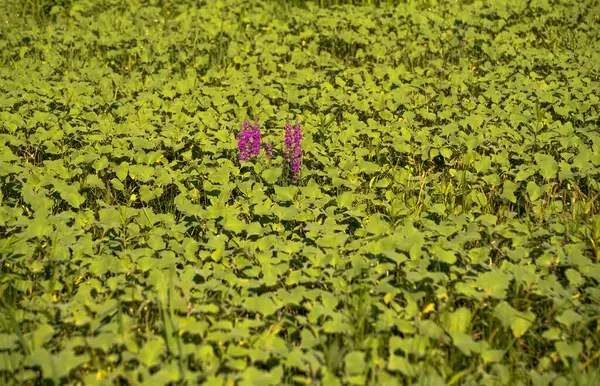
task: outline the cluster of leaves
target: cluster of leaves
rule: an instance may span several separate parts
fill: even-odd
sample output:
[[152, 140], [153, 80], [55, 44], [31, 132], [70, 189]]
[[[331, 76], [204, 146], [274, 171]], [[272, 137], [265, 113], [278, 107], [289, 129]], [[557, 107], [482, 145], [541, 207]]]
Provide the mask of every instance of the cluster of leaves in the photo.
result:
[[[280, 2], [225, 0], [202, 6], [190, 1], [73, 0], [41, 20], [24, 17], [15, 5], [0, 17], [0, 382], [175, 384], [386, 384], [597, 384], [600, 380], [600, 215], [598, 211], [600, 160], [599, 7], [593, 3], [559, 0], [446, 2], [436, 5], [414, 0], [392, 7], [293, 7]], [[264, 122], [263, 140], [281, 138], [280, 123], [298, 118], [303, 128], [303, 159], [299, 182], [287, 185], [283, 165], [261, 159], [239, 165], [235, 132], [248, 116]]]

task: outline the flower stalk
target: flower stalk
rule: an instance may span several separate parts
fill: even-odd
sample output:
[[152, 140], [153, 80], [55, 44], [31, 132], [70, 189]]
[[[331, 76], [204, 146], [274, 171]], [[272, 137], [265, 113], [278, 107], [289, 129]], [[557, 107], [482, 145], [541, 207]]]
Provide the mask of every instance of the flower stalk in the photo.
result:
[[239, 158], [240, 162], [247, 162], [259, 155], [261, 147], [261, 139], [260, 124], [255, 124], [253, 125], [248, 121], [243, 124], [242, 130], [238, 134], [238, 140]]
[[284, 156], [291, 173], [291, 181], [297, 181], [301, 167], [302, 157], [303, 151], [302, 153], [301, 141], [303, 137], [301, 126], [297, 122], [293, 127], [291, 123], [287, 123], [284, 128]]

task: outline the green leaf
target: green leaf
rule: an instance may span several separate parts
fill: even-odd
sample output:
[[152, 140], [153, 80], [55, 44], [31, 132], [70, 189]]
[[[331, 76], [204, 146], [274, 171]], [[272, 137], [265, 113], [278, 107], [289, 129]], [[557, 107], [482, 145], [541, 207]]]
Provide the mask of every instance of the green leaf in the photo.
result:
[[378, 164], [360, 159], [358, 162], [359, 171], [364, 173], [368, 175], [378, 172], [380, 170], [380, 166]]
[[279, 220], [284, 221], [290, 221], [295, 220], [298, 214], [298, 210], [294, 206], [284, 207], [277, 205], [272, 206], [272, 211]]
[[44, 379], [52, 379], [56, 381], [68, 375], [72, 371], [76, 370], [85, 363], [89, 361], [89, 355], [87, 354], [76, 356], [69, 350], [64, 350], [56, 354], [50, 354], [45, 348], [38, 348], [26, 359], [25, 364], [29, 366], [40, 366], [42, 373]]
[[586, 281], [582, 275], [577, 271], [575, 269], [569, 268], [565, 273], [565, 275], [571, 284], [572, 285], [576, 288], [577, 288], [583, 285]]
[[360, 351], [352, 351], [346, 355], [345, 360], [345, 371], [347, 376], [353, 376], [351, 375], [361, 374], [365, 371], [366, 367], [365, 358], [365, 353]]
[[150, 189], [150, 187], [146, 185], [142, 185], [139, 190], [140, 199], [141, 201], [146, 203], [150, 201], [155, 198], [154, 192]]
[[499, 270], [495, 270], [493, 271], [484, 273], [480, 275], [477, 280], [477, 285], [484, 293], [487, 296], [499, 299], [506, 299], [506, 292], [508, 289], [511, 279], [510, 275]]
[[471, 322], [472, 316], [469, 308], [462, 307], [451, 313], [445, 313], [441, 316], [440, 321], [445, 330], [449, 333], [459, 332], [464, 333], [468, 329]]
[[275, 168], [271, 168], [267, 169], [264, 170], [261, 175], [264, 181], [271, 185], [276, 183], [282, 174], [282, 168], [276, 167]]
[[156, 337], [152, 337], [149, 341], [146, 342], [138, 354], [138, 358], [140, 362], [148, 368], [150, 368], [161, 363], [161, 356], [165, 353], [166, 349], [166, 345], [164, 340]]
[[547, 154], [537, 153], [534, 156], [535, 159], [540, 171], [540, 173], [544, 179], [548, 180], [556, 177], [558, 170], [558, 164], [554, 158], [554, 157]]
[[452, 264], [456, 263], [457, 259], [456, 255], [454, 251], [447, 250], [437, 245], [435, 246], [434, 247], [434, 253], [436, 258], [443, 262], [448, 264]]
[[411, 377], [415, 377], [418, 373], [418, 369], [415, 365], [411, 364], [409, 360], [405, 357], [394, 355], [392, 354], [389, 359], [387, 368], [392, 371], [398, 371], [406, 376]]
[[177, 382], [180, 378], [180, 373], [178, 365], [175, 363], [170, 363], [168, 364], [161, 364], [160, 370], [149, 378], [149, 383], [156, 385], [164, 385], [171, 384]]
[[445, 205], [441, 203], [436, 203], [438, 204], [435, 204], [428, 209], [429, 212], [434, 213], [439, 215], [443, 215], [446, 211], [446, 209], [447, 209]]
[[38, 348], [42, 348], [53, 336], [55, 332], [54, 328], [50, 325], [46, 324], [41, 324], [36, 330], [33, 334], [33, 342], [32, 349], [34, 350]]
[[488, 227], [496, 225], [497, 220], [497, 216], [489, 214], [483, 214], [477, 218], [477, 221], [481, 224]]
[[106, 187], [103, 181], [95, 174], [89, 174], [86, 179], [85, 181], [85, 185], [98, 188], [104, 190]]
[[275, 191], [275, 199], [280, 202], [293, 201], [295, 197], [299, 190], [299, 188], [295, 186], [288, 186], [286, 187], [276, 186], [274, 187]]
[[465, 119], [467, 123], [474, 130], [479, 130], [484, 121], [484, 118], [478, 115], [470, 115]]
[[556, 317], [556, 320], [560, 323], [564, 325], [568, 328], [570, 328], [575, 324], [580, 322], [583, 318], [581, 315], [574, 311], [570, 309], [567, 309], [560, 315]]
[[560, 340], [562, 336], [562, 331], [561, 329], [556, 327], [552, 327], [542, 333], [542, 337], [547, 340], [551, 341]]
[[125, 188], [124, 184], [119, 180], [116, 178], [112, 178], [110, 181], [111, 184], [115, 190], [119, 191], [123, 191]]
[[152, 234], [148, 239], [147, 243], [149, 247], [155, 251], [159, 251], [164, 249], [166, 247], [166, 243], [164, 241], [162, 236], [156, 234]]
[[543, 193], [542, 189], [533, 181], [529, 181], [527, 184], [526, 190], [531, 201], [535, 201], [542, 197]]
[[125, 181], [129, 171], [129, 163], [127, 162], [121, 162], [119, 165], [114, 168], [114, 172], [117, 177], [121, 182]]
[[432, 321], [430, 320], [424, 320], [419, 322], [418, 329], [419, 329], [419, 333], [424, 335], [432, 339], [438, 340], [445, 335], [443, 329]]
[[121, 214], [118, 210], [113, 207], [108, 208], [103, 208], [99, 210], [99, 224], [105, 231], [111, 229], [116, 228], [120, 228], [122, 224]]
[[146, 165], [136, 165], [138, 164], [129, 166], [129, 176], [134, 180], [138, 180], [143, 183], [150, 182], [154, 177], [154, 167]]
[[225, 166], [224, 166], [219, 168], [215, 171], [209, 174], [209, 180], [214, 183], [222, 185], [225, 185], [229, 183], [230, 179], [230, 168]]
[[481, 355], [483, 362], [487, 364], [488, 363], [492, 363], [501, 362], [505, 354], [505, 350], [490, 349], [488, 350], [484, 350]]
[[393, 121], [394, 119], [394, 115], [388, 110], [383, 110], [379, 112], [379, 116], [386, 121]]
[[378, 236], [378, 235], [389, 234], [392, 232], [392, 228], [390, 224], [379, 214], [374, 214], [376, 215], [371, 216], [368, 221], [365, 227], [366, 231], [371, 234]]
[[274, 302], [270, 295], [263, 295], [259, 297], [251, 297], [247, 298], [244, 302], [244, 308], [250, 312], [259, 313], [265, 317], [272, 315], [280, 308]]
[[98, 159], [93, 162], [92, 166], [96, 171], [97, 172], [105, 169], [109, 166], [109, 162], [107, 158], [104, 156]]
[[399, 350], [406, 354], [412, 354], [418, 357], [425, 357], [429, 351], [430, 345], [429, 338], [422, 336], [417, 336], [410, 338], [402, 338], [395, 336], [391, 336], [389, 344], [390, 352], [394, 353]]
[[341, 208], [350, 209], [356, 198], [355, 194], [351, 192], [345, 192], [341, 194], [336, 198], [336, 199], [338, 207]]
[[449, 160], [452, 156], [453, 153], [451, 149], [447, 147], [442, 147], [440, 150], [440, 154], [445, 158], [443, 159]]
[[518, 338], [524, 335], [532, 325], [536, 318], [532, 312], [519, 312], [509, 305], [506, 301], [503, 301], [497, 305], [494, 310], [494, 314], [501, 322], [504, 328], [510, 327], [514, 336]]
[[238, 234], [240, 233], [248, 227], [248, 224], [238, 218], [238, 216], [233, 213], [226, 213], [223, 217], [222, 225], [225, 230]]
[[29, 237], [36, 237], [40, 239], [50, 235], [52, 233], [53, 229], [52, 225], [48, 223], [48, 219], [40, 216], [36, 216], [33, 220], [30, 221], [27, 229], [27, 233]]
[[0, 336], [0, 350], [10, 350], [17, 349], [19, 345], [19, 339], [17, 335], [15, 334], [9, 334], [1, 333]]
[[507, 180], [506, 180], [503, 185], [503, 190], [501, 196], [503, 198], [513, 203], [516, 203], [516, 198], [515, 193], [518, 187], [518, 185], [511, 181]]
[[518, 338], [524, 335], [529, 329], [536, 318], [535, 313], [528, 311], [526, 312], [521, 312], [517, 313], [515, 320], [511, 324], [511, 329], [514, 336]]
[[61, 198], [64, 199], [67, 203], [75, 208], [79, 208], [85, 201], [85, 197], [80, 194], [78, 187], [72, 185], [68, 185], [60, 188], [59, 190]]
[[563, 341], [555, 342], [555, 347], [557, 352], [561, 358], [565, 359], [569, 358], [576, 359], [578, 358], [581, 352], [583, 352], [583, 343], [579, 341], [574, 342], [569, 344], [569, 343]]
[[469, 356], [474, 352], [476, 352], [484, 350], [487, 343], [486, 341], [480, 341], [481, 343], [474, 341], [473, 337], [469, 334], [463, 333], [465, 332], [457, 331], [450, 333], [453, 345], [459, 349], [464, 355]]

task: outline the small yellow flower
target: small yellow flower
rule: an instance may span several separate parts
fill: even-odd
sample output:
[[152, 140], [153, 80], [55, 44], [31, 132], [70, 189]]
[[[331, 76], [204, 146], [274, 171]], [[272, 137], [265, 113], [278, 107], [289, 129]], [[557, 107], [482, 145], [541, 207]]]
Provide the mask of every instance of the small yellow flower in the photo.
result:
[[99, 381], [106, 375], [106, 371], [104, 371], [100, 369], [99, 369], [96, 375], [96, 380]]
[[305, 47], [306, 45], [306, 41], [303, 40], [302, 43], [302, 47]]
[[130, 196], [130, 201], [136, 201], [137, 199], [137, 195], [133, 194]]
[[435, 305], [434, 303], [430, 303], [424, 308], [423, 313], [427, 314], [428, 313], [435, 311]]
[[384, 296], [384, 300], [383, 298], [385, 304], [388, 305], [392, 299], [392, 294], [388, 293]]

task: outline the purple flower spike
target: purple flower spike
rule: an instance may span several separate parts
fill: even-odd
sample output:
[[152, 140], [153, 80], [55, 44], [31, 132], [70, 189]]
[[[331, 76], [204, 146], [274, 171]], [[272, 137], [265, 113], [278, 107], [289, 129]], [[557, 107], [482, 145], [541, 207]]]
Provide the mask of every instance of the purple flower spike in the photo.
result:
[[272, 159], [273, 157], [274, 156], [272, 143], [268, 142], [269, 143], [265, 143], [265, 146], [264, 144], [266, 154], [269, 159]]
[[246, 162], [258, 155], [260, 153], [261, 145], [261, 136], [260, 127], [257, 123], [253, 126], [250, 122], [244, 122], [242, 129], [238, 134], [238, 148], [240, 153], [239, 158], [240, 162]]
[[290, 168], [292, 181], [296, 181], [301, 167], [302, 149], [301, 145], [302, 133], [301, 127], [297, 122], [295, 126], [293, 126], [289, 123], [287, 123], [284, 128], [285, 132], [284, 141], [284, 154], [286, 162]]

